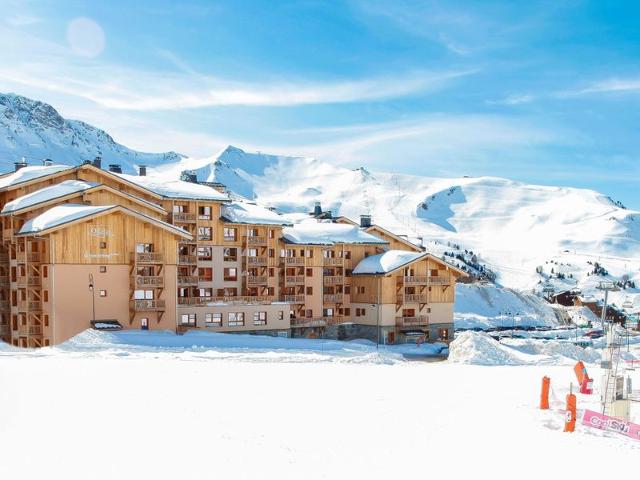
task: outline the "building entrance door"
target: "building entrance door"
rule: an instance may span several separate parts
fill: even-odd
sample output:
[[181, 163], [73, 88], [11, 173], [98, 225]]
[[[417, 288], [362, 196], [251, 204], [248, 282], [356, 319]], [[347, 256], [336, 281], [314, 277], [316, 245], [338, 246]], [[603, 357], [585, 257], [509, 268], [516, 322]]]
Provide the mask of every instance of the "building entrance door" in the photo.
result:
[[148, 322], [148, 318], [141, 318], [141, 329], [144, 330], [148, 330], [149, 328]]

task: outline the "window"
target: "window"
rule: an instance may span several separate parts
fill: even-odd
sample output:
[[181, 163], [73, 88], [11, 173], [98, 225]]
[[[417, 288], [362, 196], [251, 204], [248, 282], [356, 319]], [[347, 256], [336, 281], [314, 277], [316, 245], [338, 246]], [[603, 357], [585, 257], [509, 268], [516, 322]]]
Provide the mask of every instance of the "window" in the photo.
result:
[[365, 287], [363, 286], [356, 286], [356, 294], [364, 294], [365, 292]]
[[202, 281], [209, 282], [213, 280], [213, 269], [209, 267], [205, 267], [203, 268], [198, 268], [198, 273], [199, 281]]
[[212, 258], [212, 248], [207, 246], [203, 246], [205, 247], [198, 247], [197, 250], [197, 255], [199, 260], [211, 260]]
[[254, 326], [259, 326], [268, 324], [267, 323], [267, 312], [263, 311], [253, 312], [253, 322]]
[[208, 241], [212, 240], [212, 228], [210, 227], [204, 227], [200, 226], [199, 228], [198, 226], [198, 240], [203, 241]]
[[278, 320], [284, 320], [284, 311], [278, 311]]
[[224, 240], [227, 241], [235, 241], [237, 238], [237, 233], [236, 228], [231, 228], [225, 227], [223, 231]]
[[174, 205], [173, 208], [173, 212], [176, 213], [183, 213], [187, 211], [185, 206], [183, 205]]
[[107, 267], [105, 266], [100, 266], [99, 268], [99, 272], [102, 273], [106, 273], [107, 271]]
[[313, 258], [313, 251], [312, 249], [308, 249], [307, 251], [306, 249], [306, 257], [309, 258]]
[[180, 319], [181, 326], [182, 325], [195, 326], [196, 324], [196, 314], [194, 313], [190, 313], [188, 314], [181, 314]]
[[351, 259], [351, 252], [349, 251], [345, 251], [344, 254], [344, 258], [347, 259]]
[[350, 308], [345, 308], [344, 311], [344, 315], [348, 317], [351, 315], [350, 312]]
[[240, 326], [244, 326], [244, 313], [242, 312], [229, 312], [228, 315], [228, 325], [229, 327]]
[[199, 206], [199, 219], [202, 220], [210, 220], [211, 218], [211, 207], [209, 206]]
[[275, 275], [275, 269], [273, 268], [269, 268], [268, 271], [269, 277], [274, 277]]
[[44, 317], [43, 322], [45, 327], [48, 327], [49, 325], [49, 316], [48, 314], [44, 314]]
[[136, 252], [139, 253], [149, 253], [153, 252], [153, 245], [149, 243], [140, 243], [136, 245]]
[[313, 316], [313, 310], [311, 309], [307, 309], [306, 311], [305, 309], [305, 314], [306, 318], [312, 318]]
[[102, 249], [106, 249], [107, 247], [107, 243], [103, 241], [102, 240], [99, 244], [99, 248]]
[[222, 314], [220, 313], [206, 313], [205, 316], [205, 325], [211, 327], [221, 327], [222, 325]]
[[223, 256], [224, 256], [223, 260], [226, 261], [237, 261], [237, 248], [225, 248], [223, 252]]
[[269, 248], [268, 251], [268, 257], [270, 258], [274, 258], [275, 256], [275, 249], [271, 248]]
[[323, 316], [328, 317], [333, 317], [334, 313], [334, 312], [333, 308], [325, 308], [327, 309], [323, 309]]
[[309, 287], [306, 287], [306, 295], [313, 295], [313, 288], [311, 286], [307, 286]]
[[311, 268], [307, 268], [306, 271], [306, 276], [308, 277], [312, 277], [313, 275], [313, 269]]
[[227, 281], [236, 281], [237, 279], [237, 269], [235, 268], [224, 268], [224, 280]]
[[344, 286], [344, 294], [349, 295], [350, 295], [351, 291], [351, 287], [349, 285], [345, 285], [347, 286]]
[[100, 290], [99, 292], [99, 296], [102, 297], [107, 297], [107, 290]]
[[44, 302], [48, 302], [49, 300], [48, 290], [44, 290], [43, 293], [42, 297]]
[[247, 236], [252, 237], [257, 237], [259, 233], [257, 229], [253, 228], [247, 230]]
[[47, 278], [48, 276], [48, 265], [47, 267], [46, 265], [42, 267], [43, 278]]
[[148, 300], [154, 299], [154, 291], [152, 290], [135, 290], [134, 293], [134, 299], [139, 300], [145, 299]]
[[256, 257], [258, 256], [258, 252], [257, 249], [253, 248], [249, 248], [248, 250], [247, 248], [247, 256], [250, 257]]

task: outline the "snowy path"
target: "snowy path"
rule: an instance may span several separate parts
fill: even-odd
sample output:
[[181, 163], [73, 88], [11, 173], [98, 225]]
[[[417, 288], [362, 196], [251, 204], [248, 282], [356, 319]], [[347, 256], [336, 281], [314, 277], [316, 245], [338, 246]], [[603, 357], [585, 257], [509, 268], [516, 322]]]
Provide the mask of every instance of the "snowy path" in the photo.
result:
[[[446, 475], [456, 478], [593, 478], [623, 475], [640, 455], [640, 443], [579, 428], [575, 434], [561, 433], [563, 413], [537, 411], [540, 377], [550, 374], [557, 399], [551, 407], [559, 410], [573, 373], [567, 366], [486, 367], [440, 363], [284, 363], [264, 360], [252, 362], [234, 360], [198, 361], [168, 355], [130, 352], [122, 357], [79, 352], [72, 355], [22, 356], [0, 355], [0, 453], [0, 478], [107, 479], [277, 478], [281, 479], [438, 477]], [[579, 397], [579, 408], [586, 406], [584, 397]]]

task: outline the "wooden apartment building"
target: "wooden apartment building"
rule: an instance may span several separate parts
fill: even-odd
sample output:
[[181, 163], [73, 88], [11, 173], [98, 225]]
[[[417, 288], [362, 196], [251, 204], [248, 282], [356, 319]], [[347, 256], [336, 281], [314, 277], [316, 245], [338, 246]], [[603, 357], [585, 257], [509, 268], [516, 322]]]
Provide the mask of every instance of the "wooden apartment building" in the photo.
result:
[[452, 335], [454, 283], [464, 272], [422, 251], [419, 247], [363, 218], [361, 225], [344, 218], [320, 220], [314, 219], [294, 224], [275, 212], [245, 200], [234, 200], [222, 191], [194, 182], [158, 180], [144, 174], [136, 176], [122, 174], [116, 165], [105, 171], [97, 161], [74, 167], [48, 163], [41, 166], [17, 166], [16, 171], [0, 176], [0, 339], [20, 347], [41, 347], [60, 343], [86, 329], [159, 329], [183, 332], [189, 329], [302, 336], [330, 335], [338, 338], [365, 337], [394, 342], [419, 334], [446, 341]]

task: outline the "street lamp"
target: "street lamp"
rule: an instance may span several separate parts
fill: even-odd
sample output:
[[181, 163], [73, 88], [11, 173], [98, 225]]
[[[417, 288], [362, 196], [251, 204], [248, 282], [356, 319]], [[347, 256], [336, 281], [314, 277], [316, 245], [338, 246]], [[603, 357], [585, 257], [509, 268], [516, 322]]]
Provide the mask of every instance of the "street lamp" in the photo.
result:
[[93, 323], [95, 324], [96, 317], [95, 310], [95, 297], [94, 280], [93, 276], [90, 272], [89, 277], [89, 289], [92, 295], [92, 315]]

